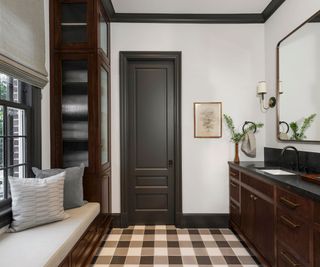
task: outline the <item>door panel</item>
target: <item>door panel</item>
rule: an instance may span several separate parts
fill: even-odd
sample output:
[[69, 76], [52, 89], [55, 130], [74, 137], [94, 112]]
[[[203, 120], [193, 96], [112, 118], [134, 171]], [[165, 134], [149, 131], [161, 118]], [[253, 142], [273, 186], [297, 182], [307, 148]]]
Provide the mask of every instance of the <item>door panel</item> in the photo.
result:
[[127, 68], [128, 102], [127, 120], [128, 136], [128, 161], [127, 165], [128, 175], [128, 220], [129, 224], [174, 224], [174, 218], [174, 120], [174, 66], [173, 62], [167, 61], [130, 61]]
[[242, 213], [241, 220], [241, 225], [243, 233], [244, 233], [249, 240], [254, 240], [254, 228], [255, 204], [253, 200], [251, 192], [243, 188], [241, 188], [241, 215]]

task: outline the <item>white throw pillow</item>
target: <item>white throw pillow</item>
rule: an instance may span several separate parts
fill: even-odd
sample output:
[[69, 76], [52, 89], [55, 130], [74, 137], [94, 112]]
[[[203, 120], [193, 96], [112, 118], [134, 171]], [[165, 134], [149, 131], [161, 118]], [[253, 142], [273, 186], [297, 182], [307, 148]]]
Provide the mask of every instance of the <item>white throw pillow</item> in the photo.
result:
[[12, 208], [13, 220], [10, 226], [9, 232], [16, 232], [37, 226], [65, 219], [63, 203], [65, 172], [43, 179], [39, 179], [19, 178], [9, 177], [12, 201]]

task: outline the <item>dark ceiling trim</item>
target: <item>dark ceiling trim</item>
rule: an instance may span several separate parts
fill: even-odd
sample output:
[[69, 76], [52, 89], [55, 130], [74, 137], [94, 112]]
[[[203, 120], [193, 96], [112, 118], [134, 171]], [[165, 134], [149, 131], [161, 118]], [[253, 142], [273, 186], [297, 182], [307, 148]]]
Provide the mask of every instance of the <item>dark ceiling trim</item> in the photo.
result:
[[262, 13], [263, 16], [265, 21], [266, 22], [275, 12], [285, 1], [286, 0], [272, 0]]
[[113, 5], [111, 0], [102, 0], [103, 4], [106, 9], [109, 16], [112, 22], [137, 23], [171, 23], [214, 24], [252, 24], [265, 23], [272, 15], [286, 0], [272, 0], [262, 13], [235, 14], [175, 14], [163, 13], [159, 14], [151, 13], [116, 13]]
[[117, 22], [140, 23], [188, 23], [211, 24], [228, 24], [232, 23], [236, 24], [245, 23], [264, 23], [264, 17], [260, 14], [161, 14], [129, 13], [116, 13], [112, 18], [112, 22]]
[[104, 7], [110, 19], [112, 19], [112, 18], [115, 14], [115, 10], [113, 4], [111, 0], [101, 0]]

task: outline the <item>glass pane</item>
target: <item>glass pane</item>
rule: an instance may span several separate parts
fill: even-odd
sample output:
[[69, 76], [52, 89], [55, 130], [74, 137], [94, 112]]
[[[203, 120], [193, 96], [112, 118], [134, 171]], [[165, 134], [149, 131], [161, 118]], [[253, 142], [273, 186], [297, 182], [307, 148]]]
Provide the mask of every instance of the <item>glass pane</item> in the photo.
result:
[[0, 106], [0, 136], [3, 136], [4, 134], [4, 126], [3, 128], [4, 124], [4, 110], [3, 106]]
[[24, 164], [26, 161], [25, 155], [26, 151], [26, 145], [25, 138], [8, 138], [8, 151], [7, 155], [8, 165], [11, 166], [20, 164]]
[[4, 199], [4, 185], [5, 187], [4, 178], [4, 171], [2, 170], [0, 170], [0, 200], [3, 199]]
[[4, 166], [4, 138], [0, 138], [0, 168], [3, 168]]
[[83, 43], [88, 41], [87, 24], [87, 5], [84, 3], [63, 3], [62, 6], [62, 25], [61, 23], [62, 31], [62, 39], [63, 43]]
[[31, 86], [27, 84], [2, 73], [0, 73], [0, 99], [28, 105], [30, 101], [27, 96], [30, 95], [30, 91], [33, 90]]
[[86, 23], [87, 19], [87, 5], [84, 3], [74, 3], [72, 4], [68, 3], [63, 3], [62, 6], [62, 22], [65, 23]]
[[7, 135], [10, 136], [25, 136], [26, 134], [26, 129], [25, 114], [25, 110], [14, 108], [8, 107], [7, 110]]
[[8, 176], [20, 178], [25, 178], [26, 176], [26, 166], [24, 165], [20, 166], [11, 168], [8, 169]]
[[109, 120], [108, 107], [109, 109], [108, 100], [108, 74], [102, 67], [101, 70], [101, 79], [100, 83], [101, 89], [101, 160], [102, 164], [109, 162], [109, 134], [108, 132]]
[[62, 25], [62, 37], [63, 43], [83, 43], [87, 42], [87, 35], [88, 37], [87, 31], [87, 27], [82, 25]]
[[99, 25], [100, 29], [100, 47], [108, 56], [108, 27], [106, 22], [102, 16], [100, 16], [100, 21]]
[[87, 89], [88, 73], [87, 61], [64, 61], [62, 70], [63, 76], [62, 99], [62, 126], [63, 148], [63, 163], [64, 167], [78, 166], [83, 162], [87, 167], [88, 163], [88, 93]]

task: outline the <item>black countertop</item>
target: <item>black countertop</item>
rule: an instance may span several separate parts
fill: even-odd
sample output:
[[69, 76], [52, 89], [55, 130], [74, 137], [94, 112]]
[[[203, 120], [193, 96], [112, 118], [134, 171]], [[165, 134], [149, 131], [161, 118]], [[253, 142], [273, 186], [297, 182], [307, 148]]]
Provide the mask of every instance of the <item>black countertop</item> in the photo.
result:
[[296, 192], [301, 195], [314, 199], [312, 200], [320, 201], [320, 185], [305, 181], [301, 177], [297, 172], [295, 175], [272, 175], [264, 172], [260, 169], [266, 168], [264, 169], [281, 169], [289, 172], [293, 172], [292, 170], [288, 170], [281, 168], [275, 164], [264, 162], [252, 162], [246, 161], [241, 163], [237, 164], [233, 162], [229, 162], [229, 165], [237, 169], [243, 170], [249, 173], [259, 175], [270, 181], [283, 186]]

